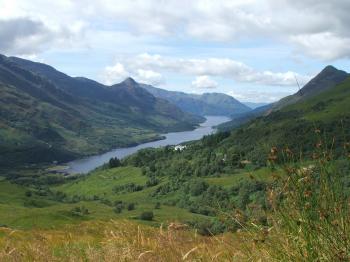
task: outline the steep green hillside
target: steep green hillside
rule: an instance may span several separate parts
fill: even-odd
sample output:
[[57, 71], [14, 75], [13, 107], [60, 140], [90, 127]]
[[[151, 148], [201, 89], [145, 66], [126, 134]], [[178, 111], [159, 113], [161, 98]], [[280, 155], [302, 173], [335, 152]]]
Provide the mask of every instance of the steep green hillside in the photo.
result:
[[292, 95], [285, 97], [278, 101], [264, 106], [259, 107], [249, 112], [244, 113], [237, 115], [233, 115], [231, 121], [221, 125], [218, 127], [223, 131], [232, 129], [247, 123], [253, 119], [257, 117], [267, 115], [271, 112], [280, 110], [290, 105], [305, 101], [324, 92], [333, 88], [337, 85], [341, 83], [349, 77], [349, 75], [346, 71], [339, 70], [332, 66], [327, 66], [296, 93]]
[[222, 145], [223, 149], [227, 145], [236, 148], [237, 151], [246, 158], [263, 164], [266, 160], [269, 149], [273, 146], [284, 147], [288, 147], [293, 150], [296, 155], [302, 153], [309, 155], [316, 143], [323, 139], [323, 146], [331, 146], [334, 137], [333, 147], [339, 154], [342, 150], [343, 144], [349, 140], [350, 118], [350, 78], [342, 83], [331, 89], [308, 99], [286, 107], [281, 110], [273, 112], [266, 116], [259, 117], [238, 129], [233, 131], [230, 136]]
[[338, 84], [339, 84], [349, 77], [349, 75], [346, 71], [339, 70], [332, 66], [327, 66], [317, 75], [304, 86], [295, 94], [286, 97], [275, 103], [274, 104], [272, 110], [277, 110], [281, 109], [286, 106], [294, 104], [300, 101], [304, 101], [310, 98], [330, 89]]
[[130, 79], [112, 87], [108, 87], [88, 79], [82, 78], [72, 78], [46, 65], [16, 58], [8, 58], [0, 55], [0, 167], [56, 161], [66, 161], [75, 157], [99, 152], [115, 147], [128, 145], [160, 138], [157, 134], [161, 132], [191, 129], [204, 119], [185, 113], [175, 106], [164, 100], [156, 98], [142, 88], [134, 81]]
[[225, 123], [219, 125], [218, 128], [221, 131], [228, 131], [243, 125], [243, 124], [247, 123], [253, 119], [262, 116], [266, 115], [269, 113], [273, 106], [273, 104], [269, 104], [262, 106], [254, 109], [248, 112], [237, 115], [235, 115], [231, 116], [231, 120]]
[[181, 92], [169, 91], [158, 88], [148, 85], [142, 85], [142, 87], [157, 97], [165, 99], [171, 102], [176, 105], [184, 111], [198, 115], [219, 115], [230, 116], [247, 112], [251, 110], [250, 108], [232, 97], [221, 93], [205, 93], [201, 95], [189, 94]]

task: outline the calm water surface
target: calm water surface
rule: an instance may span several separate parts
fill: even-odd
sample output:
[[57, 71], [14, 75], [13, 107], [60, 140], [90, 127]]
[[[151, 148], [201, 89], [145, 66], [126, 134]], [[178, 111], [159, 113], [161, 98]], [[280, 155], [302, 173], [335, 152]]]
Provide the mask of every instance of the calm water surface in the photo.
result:
[[197, 129], [191, 131], [177, 132], [163, 134], [166, 138], [162, 140], [140, 144], [140, 145], [123, 148], [114, 149], [108, 152], [102, 154], [89, 157], [81, 159], [75, 160], [66, 164], [69, 168], [65, 171], [69, 173], [86, 173], [107, 162], [113, 157], [117, 157], [120, 159], [136, 152], [141, 149], [146, 148], [152, 147], [154, 148], [169, 145], [176, 145], [188, 141], [201, 139], [205, 135], [211, 134], [216, 131], [213, 127], [219, 124], [226, 122], [230, 120], [228, 117], [222, 116], [206, 116], [206, 121], [200, 125]]

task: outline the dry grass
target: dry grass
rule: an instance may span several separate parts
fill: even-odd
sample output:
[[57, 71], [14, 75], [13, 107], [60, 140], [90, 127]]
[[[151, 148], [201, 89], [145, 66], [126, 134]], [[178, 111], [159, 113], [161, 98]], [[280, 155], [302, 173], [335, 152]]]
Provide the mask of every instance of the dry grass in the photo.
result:
[[0, 261], [137, 261], [256, 261], [263, 257], [262, 253], [250, 254], [252, 249], [256, 243], [244, 233], [228, 234], [216, 237], [205, 237], [197, 235], [195, 231], [189, 230], [171, 230], [140, 225], [132, 222], [119, 220], [106, 222], [86, 222], [79, 225], [69, 226], [60, 230], [40, 230], [20, 231], [8, 229], [0, 229]]

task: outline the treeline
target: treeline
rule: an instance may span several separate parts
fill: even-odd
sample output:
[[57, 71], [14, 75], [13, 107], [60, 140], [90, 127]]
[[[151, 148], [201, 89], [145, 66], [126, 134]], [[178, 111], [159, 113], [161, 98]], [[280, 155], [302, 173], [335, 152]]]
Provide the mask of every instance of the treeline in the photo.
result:
[[[187, 221], [191, 224], [201, 228], [205, 226], [211, 225], [212, 231], [217, 233], [228, 230], [224, 224], [217, 220], [221, 212], [225, 212], [235, 210], [240, 210], [244, 218], [251, 218], [253, 215], [262, 222], [266, 221], [266, 217], [263, 212], [268, 208], [265, 198], [266, 189], [269, 187], [268, 183], [249, 179], [245, 179], [236, 184], [225, 186], [211, 185], [204, 179], [212, 177], [218, 177], [228, 175], [235, 175], [242, 172], [259, 168], [260, 166], [245, 160], [245, 152], [238, 152], [231, 148], [221, 147], [230, 136], [229, 132], [206, 136], [198, 142], [188, 143], [186, 148], [180, 152], [175, 150], [169, 146], [163, 148], [151, 149], [144, 149], [133, 155], [123, 160], [123, 165], [133, 165], [142, 169], [142, 174], [148, 177], [147, 186], [156, 186], [150, 195], [155, 199], [160, 201], [164, 204], [184, 208], [193, 213], [200, 214], [208, 217], [208, 220], [202, 221]], [[135, 185], [126, 185], [122, 187], [118, 187], [117, 191], [130, 190], [135, 190]], [[240, 226], [235, 222], [234, 230]]]

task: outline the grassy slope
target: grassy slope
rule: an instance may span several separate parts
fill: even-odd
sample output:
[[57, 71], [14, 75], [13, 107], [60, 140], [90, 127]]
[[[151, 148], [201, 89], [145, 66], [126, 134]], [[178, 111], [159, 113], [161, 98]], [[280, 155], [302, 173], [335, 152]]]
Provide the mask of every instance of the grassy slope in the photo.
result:
[[[5, 180], [0, 181], [0, 225], [6, 225], [11, 227], [28, 229], [33, 227], [46, 228], [59, 227], [64, 224], [77, 223], [86, 220], [107, 220], [113, 218], [124, 218], [133, 219], [139, 215], [143, 211], [153, 210], [156, 219], [150, 224], [157, 224], [161, 222], [178, 221], [183, 221], [201, 215], [194, 215], [187, 211], [176, 207], [168, 206], [163, 206], [159, 209], [154, 209], [156, 200], [149, 197], [149, 193], [154, 189], [150, 188], [137, 192], [116, 194], [112, 192], [112, 188], [117, 185], [122, 185], [133, 182], [139, 184], [145, 184], [145, 177], [141, 176], [139, 169], [131, 167], [126, 167], [96, 172], [85, 178], [56, 187], [51, 189], [55, 191], [58, 190], [65, 193], [69, 196], [74, 196], [74, 195], [90, 197], [96, 195], [112, 201], [119, 200], [128, 203], [136, 203], [136, 209], [131, 211], [123, 210], [122, 214], [116, 214], [113, 207], [104, 204], [99, 201], [80, 201], [76, 203], [63, 203], [50, 200], [44, 196], [38, 196], [34, 194], [30, 197], [25, 196], [26, 191], [33, 189], [13, 184]], [[88, 208], [90, 214], [83, 217], [79, 217], [72, 215], [70, 211], [75, 207], [80, 207], [83, 206]]]
[[[21, 228], [25, 229], [34, 228], [58, 228], [65, 224], [75, 224], [85, 220], [89, 220], [128, 219], [134, 219], [140, 215], [143, 211], [153, 211], [155, 215], [154, 221], [148, 224], [158, 224], [162, 222], [168, 223], [174, 221], [184, 221], [205, 218], [205, 216], [192, 213], [187, 210], [175, 206], [161, 205], [161, 209], [155, 209], [155, 204], [160, 200], [163, 202], [177, 196], [172, 194], [159, 198], [150, 196], [157, 186], [143, 189], [142, 191], [127, 193], [128, 192], [114, 193], [112, 187], [133, 183], [140, 185], [144, 185], [146, 181], [146, 177], [141, 175], [141, 169], [133, 167], [122, 167], [99, 171], [95, 171], [89, 175], [80, 179], [57, 186], [51, 188], [52, 191], [58, 191], [66, 193], [68, 197], [80, 196], [82, 200], [75, 203], [63, 203], [50, 200], [45, 196], [39, 196], [33, 193], [30, 198], [25, 195], [26, 191], [34, 189], [10, 183], [6, 180], [0, 181], [0, 224], [15, 228]], [[226, 174], [221, 177], [210, 178], [206, 178], [207, 182], [212, 185], [221, 185], [225, 187], [229, 187], [243, 180], [250, 179], [253, 177], [257, 180], [266, 181], [271, 178], [269, 169], [262, 169], [254, 172], [244, 172], [239, 174], [231, 175]], [[91, 198], [96, 195], [101, 199], [107, 199], [113, 202], [117, 200], [120, 200], [126, 203], [136, 203], [136, 209], [128, 212], [125, 208], [121, 214], [114, 213], [114, 207], [104, 204], [99, 200], [92, 201]], [[73, 216], [70, 211], [75, 207], [80, 207], [85, 206], [91, 214], [81, 217]], [[165, 183], [165, 179], [158, 187]]]
[[349, 117], [350, 113], [350, 79], [347, 79], [346, 81], [332, 89], [317, 96], [308, 100], [309, 101], [289, 106], [281, 111], [288, 111], [297, 110], [302, 111], [306, 120], [311, 121], [315, 121], [332, 122], [337, 119], [340, 119], [345, 117]]
[[[253, 178], [256, 181], [270, 181], [272, 180], [271, 171], [269, 168], [260, 168], [260, 169], [250, 172], [244, 172], [232, 175], [227, 174], [223, 175], [220, 177], [209, 177], [205, 178], [205, 181], [212, 185], [216, 185], [221, 186], [225, 188], [228, 188], [232, 186], [232, 185], [239, 184], [239, 182], [248, 180]], [[274, 172], [280, 174], [280, 170], [276, 171]]]
[[335, 145], [336, 151], [342, 151], [342, 146], [345, 140], [349, 138], [350, 118], [350, 78], [345, 81], [332, 89], [300, 103], [286, 107], [280, 111], [274, 112], [265, 117], [260, 117], [241, 127], [233, 131], [230, 137], [223, 141], [221, 147], [226, 148], [230, 147], [243, 153], [249, 159], [260, 162], [261, 164], [265, 163], [270, 148], [274, 146], [285, 147], [290, 147], [297, 155], [300, 151], [308, 156], [319, 139], [319, 135], [315, 134], [315, 130], [320, 129], [322, 138], [330, 144], [335, 136]]
[[[81, 222], [83, 219], [71, 215], [69, 211], [78, 204], [64, 204], [53, 201], [51, 201], [44, 197], [34, 196], [26, 198], [25, 193], [28, 189], [27, 188], [11, 184], [5, 180], [0, 183], [1, 192], [0, 195], [1, 199], [0, 206], [0, 223], [10, 227], [27, 229], [35, 227], [44, 228], [53, 228], [64, 224]], [[113, 211], [107, 209], [103, 206], [88, 202], [82, 202], [77, 205], [85, 205], [91, 212], [91, 218], [97, 219], [102, 218], [107, 219], [113, 217]], [[36, 204], [33, 206], [32, 202]]]

